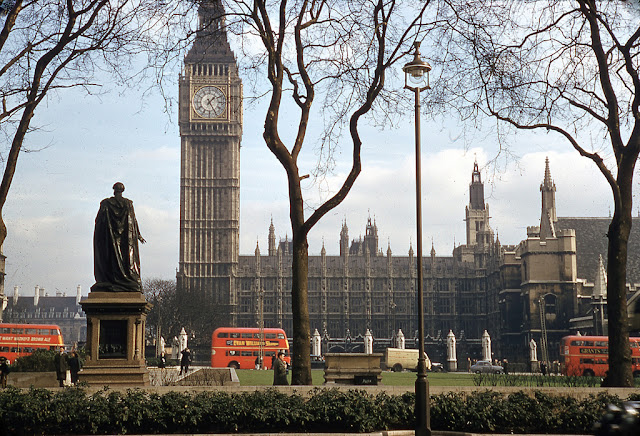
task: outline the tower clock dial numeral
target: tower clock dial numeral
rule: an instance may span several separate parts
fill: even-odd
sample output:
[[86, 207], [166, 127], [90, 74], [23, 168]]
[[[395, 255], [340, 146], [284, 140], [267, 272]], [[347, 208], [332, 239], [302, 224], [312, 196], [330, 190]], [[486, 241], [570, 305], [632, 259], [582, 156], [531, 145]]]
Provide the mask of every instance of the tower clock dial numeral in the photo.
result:
[[213, 86], [206, 86], [198, 89], [194, 94], [192, 102], [194, 110], [201, 118], [216, 118], [220, 117], [225, 113], [226, 107], [226, 96], [220, 88]]

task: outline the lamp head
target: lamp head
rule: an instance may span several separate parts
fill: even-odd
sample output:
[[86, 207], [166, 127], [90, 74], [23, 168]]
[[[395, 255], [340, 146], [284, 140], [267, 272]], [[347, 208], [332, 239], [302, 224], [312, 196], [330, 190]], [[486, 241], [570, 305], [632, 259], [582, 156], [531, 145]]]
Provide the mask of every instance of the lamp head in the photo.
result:
[[419, 49], [420, 45], [420, 41], [415, 41], [414, 44], [415, 49], [414, 58], [411, 62], [407, 63], [402, 69], [405, 74], [405, 82], [407, 83], [410, 81], [417, 84], [423, 81], [423, 78], [426, 74], [426, 85], [428, 88], [428, 74], [431, 70], [431, 66], [425, 61], [421, 60]]

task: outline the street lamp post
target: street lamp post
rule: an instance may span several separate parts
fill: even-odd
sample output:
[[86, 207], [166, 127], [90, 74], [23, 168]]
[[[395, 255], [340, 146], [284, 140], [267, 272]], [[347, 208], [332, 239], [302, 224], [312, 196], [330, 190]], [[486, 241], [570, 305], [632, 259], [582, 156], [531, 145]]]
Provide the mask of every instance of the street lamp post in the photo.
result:
[[405, 75], [405, 88], [415, 92], [415, 140], [416, 174], [416, 218], [417, 240], [417, 283], [419, 355], [418, 360], [417, 377], [415, 385], [415, 394], [416, 436], [431, 436], [429, 402], [429, 390], [426, 369], [426, 363], [424, 345], [425, 336], [424, 325], [423, 284], [422, 253], [422, 225], [421, 192], [420, 115], [420, 92], [430, 88], [428, 77], [431, 66], [420, 58], [419, 48], [421, 43], [417, 41], [414, 44], [415, 48], [414, 59], [403, 67]]

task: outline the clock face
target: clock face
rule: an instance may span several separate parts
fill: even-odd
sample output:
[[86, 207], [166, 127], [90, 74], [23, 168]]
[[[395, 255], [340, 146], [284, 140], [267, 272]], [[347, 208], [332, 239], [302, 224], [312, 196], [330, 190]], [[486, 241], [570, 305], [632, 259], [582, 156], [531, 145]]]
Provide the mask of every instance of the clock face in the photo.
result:
[[226, 98], [223, 92], [220, 88], [213, 86], [205, 86], [197, 90], [193, 97], [192, 103], [195, 111], [201, 118], [217, 118], [223, 115], [226, 109]]

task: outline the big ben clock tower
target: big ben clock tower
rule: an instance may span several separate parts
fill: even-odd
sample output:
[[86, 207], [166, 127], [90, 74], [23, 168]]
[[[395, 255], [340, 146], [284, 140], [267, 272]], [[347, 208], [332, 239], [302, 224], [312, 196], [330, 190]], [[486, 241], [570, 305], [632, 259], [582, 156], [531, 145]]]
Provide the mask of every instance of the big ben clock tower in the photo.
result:
[[242, 86], [235, 57], [230, 48], [224, 26], [223, 8], [220, 0], [203, 0], [199, 7], [199, 28], [193, 46], [185, 57], [184, 68], [179, 81], [179, 123], [181, 143], [180, 208], [180, 244], [177, 283], [182, 302], [196, 317], [206, 313], [212, 325], [235, 325], [235, 306], [234, 278], [238, 263], [239, 251], [239, 212], [240, 146], [242, 134]]

